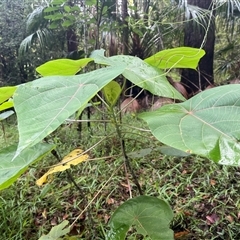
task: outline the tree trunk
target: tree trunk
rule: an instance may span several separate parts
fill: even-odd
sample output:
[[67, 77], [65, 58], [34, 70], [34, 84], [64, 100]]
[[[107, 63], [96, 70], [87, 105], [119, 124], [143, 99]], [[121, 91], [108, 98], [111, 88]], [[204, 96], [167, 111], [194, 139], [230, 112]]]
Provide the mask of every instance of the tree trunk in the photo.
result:
[[129, 45], [128, 40], [129, 36], [129, 32], [127, 18], [129, 16], [128, 13], [128, 1], [126, 0], [122, 0], [121, 13], [123, 29], [122, 32], [122, 42], [123, 46], [122, 53], [126, 55], [129, 53], [129, 48], [128, 50]]
[[[198, 22], [194, 21], [191, 15], [191, 19], [186, 23], [184, 31], [184, 45], [191, 47], [199, 48], [202, 46], [206, 53], [206, 55], [200, 60], [199, 65], [197, 71], [190, 69], [185, 69], [182, 71], [181, 82], [186, 88], [190, 96], [198, 92], [204, 90], [208, 86], [214, 83], [213, 70], [214, 47], [215, 41], [215, 31], [214, 16], [214, 12], [205, 15], [204, 19], [206, 23], [199, 24], [199, 18]], [[188, 4], [197, 6], [204, 9], [213, 10], [213, 5], [212, 0], [188, 0]], [[211, 22], [209, 23], [209, 18]]]
[[77, 37], [74, 29], [73, 28], [69, 28], [67, 31], [67, 47], [68, 53], [70, 53], [78, 50], [78, 48]]
[[[77, 52], [78, 48], [78, 45], [76, 32], [74, 28], [71, 27], [67, 29], [67, 49], [68, 53], [72, 53]], [[73, 7], [75, 3], [75, 1], [71, 2], [73, 1], [69, 0], [68, 3], [69, 6]]]

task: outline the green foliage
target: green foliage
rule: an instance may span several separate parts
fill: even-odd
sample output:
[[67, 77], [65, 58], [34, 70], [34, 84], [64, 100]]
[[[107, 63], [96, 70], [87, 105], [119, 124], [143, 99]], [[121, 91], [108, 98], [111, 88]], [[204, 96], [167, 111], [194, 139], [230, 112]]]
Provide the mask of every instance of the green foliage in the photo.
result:
[[0, 59], [0, 86], [4, 86], [18, 84], [24, 81], [24, 72], [21, 65], [18, 61], [17, 56], [17, 50], [21, 42], [24, 37], [24, 27], [26, 14], [25, 11], [25, 1], [19, 1], [11, 0], [7, 1], [3, 0], [0, 3], [0, 44], [1, 48]]
[[[184, 97], [174, 88], [170, 84], [166, 79], [165, 75], [157, 69], [149, 65], [142, 60], [138, 58], [130, 56], [122, 56], [104, 57], [102, 49], [94, 52], [91, 56], [97, 63], [110, 65], [111, 67], [104, 68], [76, 76], [45, 77], [19, 87], [16, 92], [14, 98], [15, 108], [18, 116], [20, 137], [19, 144], [16, 156], [25, 148], [35, 145], [59, 126], [70, 116], [79, 109], [83, 110], [89, 100], [100, 90], [114, 78], [121, 74], [135, 84], [148, 90], [154, 94], [161, 96], [184, 100]], [[46, 69], [42, 70], [43, 74], [51, 75], [50, 70], [55, 74], [56, 70], [49, 67], [52, 66], [52, 62], [45, 65]], [[69, 74], [69, 69], [65, 67], [65, 74]], [[83, 60], [85, 65], [90, 59]], [[73, 72], [80, 68], [77, 61], [77, 67]], [[27, 107], [23, 103], [28, 102]], [[28, 92], [28, 95], [23, 93]], [[65, 64], [67, 62], [63, 60]]]
[[[16, 156], [25, 148], [35, 145], [59, 126], [70, 116], [79, 109], [83, 110], [90, 99], [107, 84], [116, 77], [121, 74], [135, 84], [148, 90], [154, 94], [161, 96], [184, 100], [184, 97], [174, 88], [170, 85], [162, 71], [149, 65], [142, 60], [138, 58], [130, 56], [122, 56], [104, 57], [104, 50], [97, 50], [91, 55], [91, 59], [73, 61], [74, 66], [71, 72], [76, 72], [79, 68], [79, 62], [84, 65], [92, 59], [97, 63], [110, 65], [110, 67], [100, 69], [87, 73], [76, 76], [51, 76], [42, 78], [18, 87], [14, 97], [15, 108], [18, 116], [20, 137], [19, 144]], [[60, 62], [64, 64], [73, 62], [70, 60], [51, 62], [39, 68], [43, 75], [53, 75], [59, 70], [60, 66], [56, 69], [56, 63]], [[61, 74], [70, 74], [69, 67], [62, 69]], [[27, 106], [21, 103], [28, 102]]]
[[27, 169], [30, 164], [32, 164], [41, 159], [47, 154], [54, 148], [54, 145], [43, 143], [38, 143], [36, 145], [21, 152], [21, 154], [17, 156], [14, 160], [12, 160], [15, 154], [17, 147], [16, 145], [13, 145], [0, 150], [0, 157], [1, 161], [0, 166], [0, 190], [1, 190], [8, 187], [20, 177]]
[[50, 21], [49, 28], [52, 29], [73, 27], [76, 21], [77, 12], [78, 13], [80, 12], [80, 8], [76, 5], [75, 6], [71, 6], [68, 2], [69, 1], [63, 0], [65, 1], [52, 1], [50, 5], [44, 8], [44, 18]]
[[9, 101], [5, 102], [1, 104], [0, 105], [0, 111], [6, 110], [13, 107], [13, 102], [10, 98]]
[[16, 86], [12, 86], [14, 87], [4, 87], [0, 88], [0, 104], [6, 101], [10, 98], [11, 98], [16, 89]]
[[[19, 142], [17, 150], [12, 150], [11, 157], [14, 163], [33, 148], [38, 146], [39, 142], [51, 133], [78, 110], [83, 110], [90, 100], [102, 89], [107, 102], [112, 110], [114, 105], [119, 97], [121, 90], [120, 85], [115, 81], [111, 81], [121, 74], [135, 84], [157, 95], [176, 99], [185, 100], [178, 91], [171, 86], [166, 79], [164, 72], [136, 57], [122, 55], [105, 58], [103, 49], [93, 53], [89, 59], [75, 61], [59, 60], [47, 63], [39, 72], [47, 77], [19, 86], [14, 94], [14, 104], [18, 119], [19, 137]], [[236, 120], [239, 113], [238, 109], [239, 105], [238, 97], [239, 87], [226, 86], [209, 90], [201, 93], [186, 102], [165, 106], [154, 112], [141, 114], [141, 116], [148, 124], [153, 134], [164, 143], [188, 153], [195, 153], [209, 158], [223, 164], [239, 165], [238, 143], [239, 134]], [[167, 204], [159, 199], [142, 196], [138, 198], [130, 200], [117, 209], [110, 222], [111, 231], [108, 236], [109, 239], [124, 239], [129, 229], [133, 224], [136, 228], [137, 232], [152, 239], [173, 239], [173, 233], [168, 227], [172, 217], [172, 212]], [[83, 66], [93, 59], [96, 63], [108, 66], [93, 71], [75, 76], [68, 76], [77, 72]], [[18, 167], [13, 175], [14, 181], [27, 167], [35, 159], [31, 159], [26, 165]], [[119, 134], [119, 124], [114, 113], [112, 114], [117, 131]], [[171, 50], [167, 57], [179, 61], [179, 58], [174, 58], [175, 52]], [[175, 67], [174, 63], [166, 59], [170, 68]], [[7, 182], [7, 187], [11, 183], [8, 176], [4, 183]], [[182, 61], [180, 65], [189, 64], [189, 61]], [[40, 157], [51, 150], [50, 146]], [[62, 76], [51, 76], [60, 72]], [[61, 66], [54, 67], [60, 62]], [[181, 49], [182, 53], [184, 56], [184, 49]], [[73, 67], [67, 67], [73, 63]], [[163, 227], [159, 232], [159, 226]], [[198, 59], [203, 55], [199, 54]]]
[[122, 90], [119, 84], [115, 81], [112, 81], [106, 85], [103, 89], [103, 93], [105, 97], [107, 102], [111, 107], [115, 106], [116, 103], [119, 98], [120, 95]]
[[129, 200], [122, 204], [114, 213], [109, 223], [111, 229], [108, 235], [107, 240], [124, 240], [128, 231], [130, 227], [134, 226], [139, 234], [150, 237], [150, 239], [155, 240], [173, 240], [173, 230], [169, 229], [169, 225], [173, 217], [173, 213], [169, 205], [164, 201], [154, 197], [146, 196], [140, 196]]
[[120, 64], [127, 64], [127, 66], [123, 72], [122, 75], [136, 85], [151, 92], [153, 94], [160, 96], [167, 97], [175, 99], [185, 100], [183, 96], [170, 84], [166, 78], [165, 73], [159, 69], [153, 67], [146, 63], [142, 60], [136, 57], [120, 55], [107, 58], [108, 57], [104, 57], [104, 50], [96, 50], [91, 54], [91, 58], [93, 58], [96, 63], [105, 65], [116, 66]]
[[[11, 98], [16, 89], [16, 87], [12, 86], [14, 87], [4, 87], [0, 88], [0, 117], [0, 121], [7, 118], [13, 114], [14, 114], [14, 111], [8, 109], [13, 107], [13, 102]], [[3, 112], [1, 114], [1, 111], [4, 111], [6, 112]], [[4, 110], [9, 110], [7, 111]]]
[[36, 144], [52, 132], [58, 127], [70, 116], [80, 109], [84, 109], [90, 99], [109, 82], [123, 72], [125, 65], [119, 65], [100, 69], [87, 73], [74, 76], [52, 76], [41, 78], [30, 83], [19, 86], [14, 96], [14, 102], [19, 124], [18, 127], [20, 135], [18, 149], [15, 157], [25, 149]]
[[[35, 9], [30, 12], [26, 19], [26, 32], [24, 37], [22, 37], [18, 51], [19, 60], [24, 67], [28, 71], [29, 66], [33, 66], [34, 71], [37, 66], [50, 59], [54, 59], [60, 56], [62, 56], [65, 50], [64, 46], [65, 38], [65, 31], [61, 28], [57, 31], [53, 31], [50, 26], [52, 22], [48, 19], [45, 19], [45, 16], [51, 13], [45, 13], [46, 8], [50, 7], [49, 3], [45, 2], [34, 4]], [[55, 9], [59, 11], [59, 6]]]
[[199, 59], [203, 57], [205, 55], [205, 51], [202, 49], [193, 48], [187, 47], [178, 47], [178, 48], [163, 50], [144, 60], [146, 62], [151, 65], [162, 69], [179, 68], [185, 68], [196, 69], [198, 65]]
[[6, 111], [8, 112], [1, 113], [1, 111], [3, 111], [13, 107], [13, 102], [11, 98], [16, 89], [16, 87], [4, 87], [0, 88], [0, 120], [1, 120], [5, 119], [10, 116], [14, 113], [12, 110]]
[[43, 76], [49, 76], [60, 75], [65, 76], [70, 75], [74, 75], [77, 73], [91, 61], [93, 60], [90, 58], [85, 58], [83, 59], [78, 60], [64, 59], [60, 59], [48, 61], [48, 62], [36, 68], [36, 71]]
[[181, 150], [187, 153], [193, 153], [204, 156], [222, 164], [233, 165], [240, 166], [239, 157], [240, 157], [239, 152], [240, 147], [239, 142], [240, 137], [239, 122], [238, 117], [240, 113], [239, 106], [240, 106], [239, 97], [240, 86], [229, 85], [214, 88], [200, 93], [183, 103], [167, 105], [154, 112], [144, 113], [140, 115], [148, 124], [153, 134], [163, 143]]

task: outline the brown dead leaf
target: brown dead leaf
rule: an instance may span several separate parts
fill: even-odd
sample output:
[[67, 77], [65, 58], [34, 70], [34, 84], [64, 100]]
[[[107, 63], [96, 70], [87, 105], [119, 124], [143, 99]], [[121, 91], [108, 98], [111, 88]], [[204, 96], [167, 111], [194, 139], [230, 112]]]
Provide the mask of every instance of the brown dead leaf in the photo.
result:
[[210, 179], [210, 185], [212, 186], [216, 185], [216, 181], [214, 179]]
[[107, 201], [108, 206], [109, 205], [114, 204], [115, 200], [112, 198], [108, 198]]
[[175, 239], [181, 238], [184, 237], [189, 234], [189, 231], [180, 231], [182, 232], [178, 232], [174, 234]]
[[209, 225], [211, 225], [215, 223], [219, 220], [219, 218], [214, 212], [212, 215], [207, 215], [206, 217], [208, 226]]
[[110, 218], [110, 216], [106, 214], [105, 213], [104, 218], [105, 224], [107, 224]]
[[234, 221], [233, 217], [229, 215], [224, 218], [229, 221], [231, 223], [235, 222]]
[[185, 216], [192, 216], [192, 213], [189, 211], [185, 211], [183, 212]]
[[57, 219], [54, 217], [51, 221], [51, 225], [54, 226], [58, 225], [57, 224]]

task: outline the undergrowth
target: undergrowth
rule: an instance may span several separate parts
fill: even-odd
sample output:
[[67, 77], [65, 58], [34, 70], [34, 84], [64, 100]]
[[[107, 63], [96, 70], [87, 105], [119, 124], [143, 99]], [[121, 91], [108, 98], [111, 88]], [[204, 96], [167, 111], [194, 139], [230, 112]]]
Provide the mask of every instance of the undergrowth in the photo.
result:
[[[123, 165], [123, 160], [120, 155], [120, 145], [111, 125], [97, 122], [92, 122], [90, 130], [84, 122], [82, 132], [77, 131], [77, 124], [64, 125], [49, 136], [48, 141], [56, 144], [58, 154], [63, 157], [78, 146], [85, 151], [97, 142], [103, 141], [89, 150], [90, 160], [72, 168], [70, 172], [80, 189], [76, 189], [65, 172], [56, 175], [44, 187], [38, 187], [34, 182], [48, 170], [49, 166], [57, 163], [57, 159], [52, 155], [33, 165], [10, 188], [0, 191], [0, 212], [2, 219], [0, 226], [1, 239], [14, 240], [29, 239], [34, 240], [39, 238], [43, 233], [47, 233], [52, 227], [66, 219], [71, 223], [77, 219], [71, 231], [71, 235], [77, 235], [77, 239], [104, 239], [108, 229], [107, 224], [111, 215], [118, 206], [128, 199], [130, 195], [135, 196], [139, 194], [130, 173], [126, 175]], [[239, 168], [221, 166], [197, 156], [191, 156], [183, 158], [165, 156], [160, 153], [159, 149], [160, 143], [147, 131], [141, 132], [126, 126], [122, 128], [126, 142], [126, 149], [130, 156], [130, 160], [145, 195], [155, 196], [168, 201], [174, 210], [175, 216], [171, 226], [175, 233], [175, 239], [208, 240], [233, 240], [240, 239], [240, 203], [239, 199], [240, 185], [240, 173]], [[0, 145], [5, 146], [17, 141], [16, 120], [13, 118], [4, 122], [4, 127], [1, 131]], [[146, 129], [145, 124], [133, 116], [129, 115], [123, 118], [124, 123]], [[127, 239], [142, 239], [131, 230]], [[131, 185], [131, 190], [128, 185], [128, 178]], [[146, 151], [151, 153], [145, 155]]]

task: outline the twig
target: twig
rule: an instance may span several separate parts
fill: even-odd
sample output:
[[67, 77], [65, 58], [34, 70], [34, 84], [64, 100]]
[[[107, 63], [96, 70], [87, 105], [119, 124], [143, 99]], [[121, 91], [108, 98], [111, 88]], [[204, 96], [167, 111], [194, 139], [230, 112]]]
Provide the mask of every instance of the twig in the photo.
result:
[[[120, 129], [119, 124], [116, 118], [116, 116], [113, 109], [112, 110], [112, 114], [116, 130], [117, 134], [119, 138], [121, 147], [122, 153], [124, 160], [125, 163], [127, 167], [130, 171], [131, 174], [133, 178], [133, 180], [138, 189], [140, 195], [143, 195], [143, 192], [136, 176], [132, 168], [128, 157], [126, 151], [124, 139], [123, 140], [122, 134]], [[131, 189], [129, 184], [129, 188], [130, 194], [131, 196]], [[128, 178], [129, 177], [127, 177], [127, 181], [129, 181]], [[127, 172], [126, 171], [126, 176], [127, 176]], [[125, 167], [125, 171], [127, 170]]]
[[98, 196], [100, 193], [104, 188], [110, 181], [112, 178], [116, 173], [122, 166], [122, 165], [114, 171], [110, 177], [104, 184], [92, 199], [82, 211], [76, 218], [70, 226], [70, 228], [72, 228], [76, 222], [88, 208]]

